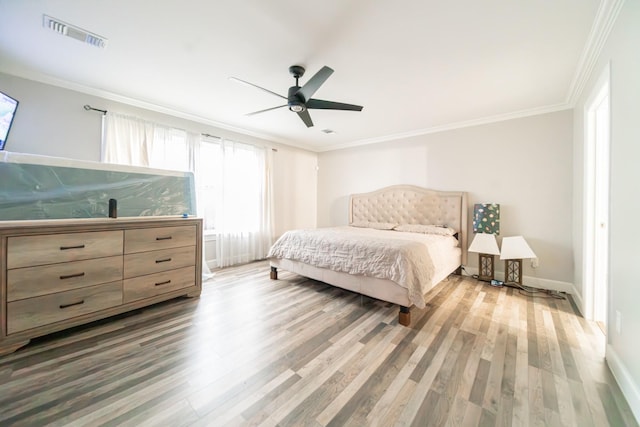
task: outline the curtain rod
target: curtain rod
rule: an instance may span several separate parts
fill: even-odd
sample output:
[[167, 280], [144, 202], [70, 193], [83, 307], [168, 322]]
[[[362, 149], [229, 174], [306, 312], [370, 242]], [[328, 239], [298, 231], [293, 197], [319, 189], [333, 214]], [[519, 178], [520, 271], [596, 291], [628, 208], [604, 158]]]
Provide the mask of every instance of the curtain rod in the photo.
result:
[[[105, 110], [97, 109], [87, 104], [85, 106], [84, 104], [84, 109], [88, 111], [97, 111], [103, 113], [103, 115], [107, 113], [107, 111]], [[222, 139], [224, 138], [217, 136], [206, 133], [201, 133], [202, 136], [213, 138]], [[264, 148], [269, 148], [274, 152], [278, 152], [277, 148], [271, 147], [266, 147]], [[253, 143], [240, 142], [242, 143], [255, 146], [259, 146], [260, 145], [252, 144]], [[186, 132], [188, 131], [181, 129], [180, 129]]]
[[85, 103], [84, 108], [87, 111], [94, 111], [101, 112], [104, 116], [107, 112], [107, 110], [103, 110], [94, 108], [91, 106]]

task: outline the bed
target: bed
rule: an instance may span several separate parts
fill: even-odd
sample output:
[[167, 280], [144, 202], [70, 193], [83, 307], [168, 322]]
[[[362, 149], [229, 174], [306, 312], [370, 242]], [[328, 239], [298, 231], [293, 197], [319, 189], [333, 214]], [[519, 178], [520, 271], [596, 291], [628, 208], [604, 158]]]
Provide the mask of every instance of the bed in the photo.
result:
[[399, 305], [399, 323], [408, 327], [411, 321], [410, 307], [425, 308], [425, 294], [432, 288], [466, 263], [467, 251], [467, 200], [465, 192], [450, 192], [433, 190], [409, 185], [396, 185], [365, 193], [351, 195], [349, 201], [349, 226], [287, 231], [281, 236], [271, 248], [268, 255], [271, 268], [271, 279], [277, 280], [280, 269], [378, 299]]

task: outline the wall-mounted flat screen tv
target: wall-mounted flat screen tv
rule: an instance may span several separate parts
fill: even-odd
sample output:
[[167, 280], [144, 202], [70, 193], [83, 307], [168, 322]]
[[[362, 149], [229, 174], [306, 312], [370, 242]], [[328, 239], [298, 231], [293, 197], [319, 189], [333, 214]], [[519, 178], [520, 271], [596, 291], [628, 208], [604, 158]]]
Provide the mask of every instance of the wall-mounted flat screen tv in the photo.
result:
[[16, 110], [18, 106], [18, 101], [11, 97], [0, 91], [0, 150], [3, 150], [5, 146], [9, 131], [13, 122]]

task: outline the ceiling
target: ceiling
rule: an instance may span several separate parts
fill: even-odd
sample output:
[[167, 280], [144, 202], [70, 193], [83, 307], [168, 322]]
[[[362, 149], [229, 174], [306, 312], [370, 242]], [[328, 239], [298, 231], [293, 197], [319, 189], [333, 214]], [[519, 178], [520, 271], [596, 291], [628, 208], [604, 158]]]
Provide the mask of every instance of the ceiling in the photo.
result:
[[[73, 0], [0, 0], [0, 71], [127, 102], [282, 143], [320, 151], [418, 135], [483, 122], [568, 108], [587, 67], [584, 58], [591, 47], [594, 25], [606, 0], [457, 0], [453, 1], [411, 0], [396, 2], [381, 0], [325, 0], [318, 2], [283, 0], [191, 0], [187, 1]], [[295, 113], [283, 108], [248, 117], [244, 114], [284, 104], [280, 98], [228, 79], [233, 76], [286, 96], [294, 81], [287, 68], [298, 63], [308, 70], [300, 80], [301, 86], [325, 64], [336, 70], [315, 94], [314, 98], [363, 105], [363, 112], [309, 110], [315, 126], [308, 129]], [[106, 48], [97, 48], [43, 28], [43, 13], [108, 39]]]

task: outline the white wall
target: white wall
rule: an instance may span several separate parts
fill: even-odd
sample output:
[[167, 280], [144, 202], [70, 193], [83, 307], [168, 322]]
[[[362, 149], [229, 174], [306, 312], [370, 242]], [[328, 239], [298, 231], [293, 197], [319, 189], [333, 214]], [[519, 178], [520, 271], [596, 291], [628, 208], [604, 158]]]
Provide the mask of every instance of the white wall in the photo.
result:
[[[640, 341], [637, 336], [640, 331], [640, 312], [637, 305], [640, 301], [640, 287], [638, 272], [640, 229], [637, 225], [640, 208], [640, 168], [638, 164], [640, 157], [640, 58], [639, 51], [640, 31], [640, 0], [626, 0], [595, 66], [592, 76], [575, 108], [574, 135], [574, 162], [576, 166], [574, 177], [575, 270], [576, 286], [583, 294], [582, 271], [583, 266], [582, 255], [583, 200], [584, 112], [586, 99], [594, 88], [595, 82], [606, 66], [610, 63], [611, 141], [610, 187], [610, 234], [608, 335], [607, 360], [635, 414], [640, 421]], [[615, 330], [615, 311], [621, 312], [621, 332]]]
[[100, 161], [101, 127], [102, 118], [100, 113], [88, 112], [82, 108], [87, 103], [103, 109], [104, 102], [96, 97], [39, 83], [0, 73], [0, 90], [19, 100], [18, 109], [4, 149], [8, 151], [94, 161]]
[[[501, 203], [501, 236], [523, 235], [539, 258], [540, 267], [533, 270], [528, 262], [524, 262], [524, 273], [530, 280], [557, 281], [567, 286], [573, 279], [572, 228], [572, 112], [569, 110], [449, 131], [409, 139], [319, 154], [318, 221], [319, 226], [347, 224], [348, 194], [370, 191], [384, 186], [398, 184], [412, 184], [440, 190], [465, 191], [469, 193], [469, 232], [471, 229], [471, 214], [474, 203]], [[471, 254], [468, 264], [477, 268], [477, 257]], [[504, 265], [498, 261], [498, 270], [502, 271]]]
[[291, 229], [308, 228], [316, 227], [317, 221], [317, 154], [292, 149], [285, 147], [280, 147], [274, 155], [274, 180], [277, 184], [274, 189], [275, 197], [275, 232], [278, 237], [286, 231]]
[[131, 115], [183, 129], [224, 137], [239, 141], [272, 147], [278, 151], [274, 153], [274, 177], [273, 186], [275, 209], [275, 232], [277, 237], [288, 229], [315, 226], [316, 222], [317, 157], [315, 153], [216, 128], [212, 126], [82, 93], [5, 74], [0, 73], [0, 89], [15, 98], [20, 102], [5, 149], [9, 151], [94, 161], [100, 161], [102, 113], [84, 110], [85, 103], [97, 108]]

